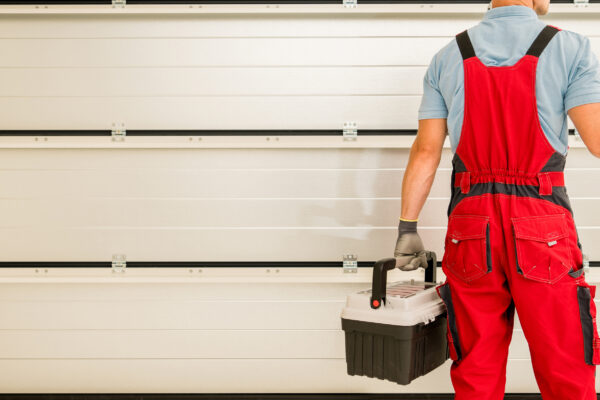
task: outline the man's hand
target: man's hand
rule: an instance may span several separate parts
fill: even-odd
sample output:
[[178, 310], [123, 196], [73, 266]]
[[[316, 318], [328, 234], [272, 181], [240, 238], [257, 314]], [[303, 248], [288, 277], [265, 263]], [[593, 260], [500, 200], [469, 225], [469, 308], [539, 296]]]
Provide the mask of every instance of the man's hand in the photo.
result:
[[417, 225], [417, 221], [406, 221], [401, 219], [399, 224], [397, 241], [394, 256], [396, 259], [396, 267], [404, 271], [410, 271], [418, 269], [419, 267], [426, 268], [427, 266], [427, 258], [423, 243], [416, 229]]

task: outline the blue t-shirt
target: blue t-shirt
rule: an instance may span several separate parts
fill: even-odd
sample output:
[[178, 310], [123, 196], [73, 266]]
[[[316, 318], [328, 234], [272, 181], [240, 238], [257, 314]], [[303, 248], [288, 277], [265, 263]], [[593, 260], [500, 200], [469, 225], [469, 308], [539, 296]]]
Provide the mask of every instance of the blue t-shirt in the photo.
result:
[[[600, 102], [600, 66], [596, 57], [591, 50], [589, 39], [583, 35], [566, 30], [562, 30], [553, 38], [540, 57], [538, 62], [536, 84], [536, 96], [541, 126], [549, 141], [558, 152], [566, 156], [568, 146], [567, 110], [583, 104]], [[489, 10], [481, 22], [468, 30], [475, 52], [484, 64], [490, 66], [503, 66], [515, 64], [525, 53], [546, 24], [540, 20], [534, 10], [525, 6], [500, 6]], [[458, 144], [462, 127], [464, 104], [464, 81], [462, 56], [454, 38], [434, 56], [424, 78], [424, 91], [418, 115], [419, 119], [447, 118], [448, 130], [451, 146], [454, 153]]]

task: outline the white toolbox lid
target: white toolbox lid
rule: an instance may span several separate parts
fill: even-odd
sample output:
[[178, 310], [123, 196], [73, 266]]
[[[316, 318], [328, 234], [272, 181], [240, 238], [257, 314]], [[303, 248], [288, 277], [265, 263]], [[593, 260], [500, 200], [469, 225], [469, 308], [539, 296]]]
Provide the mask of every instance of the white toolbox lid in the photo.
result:
[[372, 309], [370, 304], [371, 288], [347, 296], [346, 305], [341, 314], [342, 319], [346, 319], [369, 322], [403, 326], [412, 326], [422, 323], [426, 324], [432, 321], [439, 315], [445, 311], [444, 303], [435, 290], [436, 284], [429, 282], [410, 280], [391, 283], [386, 286], [386, 300], [378, 309]]

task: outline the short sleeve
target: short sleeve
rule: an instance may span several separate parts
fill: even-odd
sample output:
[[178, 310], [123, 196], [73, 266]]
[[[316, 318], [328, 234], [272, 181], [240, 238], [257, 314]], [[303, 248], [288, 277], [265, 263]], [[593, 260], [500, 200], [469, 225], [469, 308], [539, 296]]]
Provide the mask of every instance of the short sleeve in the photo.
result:
[[437, 60], [438, 55], [433, 57], [433, 58], [426, 72], [423, 82], [423, 94], [418, 113], [418, 119], [429, 119], [448, 118], [448, 112], [447, 107], [439, 87], [439, 79], [440, 73], [439, 64]]
[[569, 75], [569, 80], [564, 101], [566, 111], [572, 108], [581, 105], [591, 103], [600, 103], [600, 65], [596, 56], [592, 51], [589, 39], [586, 37], [582, 37], [582, 41], [579, 48]]

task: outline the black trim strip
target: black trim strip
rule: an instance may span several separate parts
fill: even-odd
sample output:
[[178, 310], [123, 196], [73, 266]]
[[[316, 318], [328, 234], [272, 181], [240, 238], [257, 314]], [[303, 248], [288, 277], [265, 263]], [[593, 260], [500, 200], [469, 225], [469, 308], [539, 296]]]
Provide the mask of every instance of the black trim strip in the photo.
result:
[[519, 274], [524, 275], [523, 271], [520, 266], [518, 260], [519, 259], [518, 255], [516, 238], [516, 234], [514, 230], [514, 226], [512, 226], [513, 230], [513, 238], [515, 253], [515, 260], [517, 271]]
[[527, 185], [509, 184], [497, 182], [474, 183], [467, 194], [462, 193], [460, 187], [453, 187], [448, 215], [449, 216], [452, 211], [460, 202], [466, 198], [486, 194], [500, 194], [513, 195], [519, 197], [528, 197], [545, 200], [549, 201], [566, 209], [572, 214], [571, 204], [566, 192], [566, 187], [562, 186], [554, 186], [552, 195], [539, 195], [539, 186], [531, 185]]
[[590, 309], [591, 294], [589, 288], [584, 286], [577, 286], [577, 292], [580, 314], [583, 335], [584, 347], [584, 352], [585, 362], [590, 365], [593, 365], [593, 338], [594, 340], [593, 331], [594, 327], [593, 324], [593, 320], [591, 316]]
[[[236, 268], [339, 268], [342, 262], [301, 262], [289, 262], [285, 261], [279, 262], [246, 262], [234, 261], [230, 262], [214, 261], [210, 262], [176, 261], [172, 262], [166, 261], [158, 261], [154, 262], [150, 261], [126, 261], [127, 268], [221, 268], [225, 267]], [[0, 262], [0, 268], [108, 268], [112, 266], [111, 262], [99, 261], [101, 262], [79, 261], [52, 262], [42, 261], [38, 262], [32, 261], [9, 261], [7, 262]], [[376, 261], [360, 261], [357, 268], [372, 268]], [[592, 261], [588, 264], [593, 268], [600, 267], [600, 261]], [[437, 268], [441, 268], [441, 260], [436, 263]]]
[[[313, 262], [309, 261], [305, 262], [289, 262], [285, 261], [279, 262], [246, 262], [234, 261], [230, 262], [214, 261], [210, 262], [176, 261], [172, 262], [166, 261], [158, 261], [154, 262], [150, 261], [126, 261], [127, 268], [221, 268], [225, 267], [238, 268], [339, 268], [342, 262]], [[5, 262], [0, 262], [0, 268], [107, 268], [112, 266], [111, 262], [106, 262], [102, 261], [98, 262], [82, 261], [49, 262], [43, 261], [38, 262], [32, 261], [9, 261]], [[357, 268], [372, 268], [376, 261], [360, 261]], [[600, 267], [600, 261], [590, 261], [589, 264], [592, 268]], [[436, 262], [437, 268], [441, 268], [441, 261]]]
[[571, 277], [576, 278], [580, 277], [584, 273], [584, 269], [582, 268], [578, 268], [580, 269], [574, 270], [571, 266], [571, 270], [568, 273]]
[[[126, 136], [133, 136], [200, 136], [292, 136], [297, 135], [316, 136], [320, 135], [325, 136], [337, 136], [342, 135], [343, 131], [334, 129], [326, 130], [320, 130], [317, 129], [313, 130], [126, 130]], [[111, 136], [111, 130], [0, 130], [0, 136]], [[358, 135], [388, 135], [409, 136], [418, 134], [416, 129], [359, 129]], [[574, 130], [570, 129], [568, 135], [574, 135]], [[561, 153], [556, 153], [563, 157]]]
[[[300, 136], [304, 135], [311, 136], [341, 136], [344, 131], [340, 129], [320, 130], [316, 129], [314, 130], [126, 130], [126, 136]], [[0, 136], [111, 136], [111, 130], [0, 130]], [[405, 136], [416, 135], [417, 131], [409, 129], [362, 129], [358, 131], [361, 136], [377, 135], [398, 136]]]
[[[248, 262], [233, 261], [229, 262], [223, 261], [199, 262], [189, 261], [126, 261], [127, 268], [220, 268], [224, 267], [235, 268], [258, 268], [262, 267], [271, 268], [339, 268], [342, 264], [341, 260], [338, 262], [312, 262], [308, 261], [290, 262], [286, 261], [278, 262], [260, 262], [256, 261]], [[44, 268], [104, 268], [111, 267], [113, 263], [104, 261], [96, 262], [85, 261], [51, 262], [43, 262], [27, 261], [19, 262], [10, 261], [6, 262], [0, 262], [0, 268], [33, 268], [37, 267]], [[357, 267], [362, 268], [372, 267], [376, 262], [360, 261]]]
[[543, 51], [552, 39], [559, 31], [558, 29], [552, 26], [546, 25], [542, 30], [536, 38], [528, 50], [526, 54], [531, 56], [540, 57]]
[[445, 303], [448, 315], [448, 321], [453, 342], [457, 357], [457, 361], [462, 359], [462, 353], [457, 330], [456, 321], [456, 317], [453, 305], [451, 292], [448, 282], [439, 287], [439, 292], [441, 297]]
[[467, 60], [468, 59], [476, 56], [475, 52], [468, 34], [467, 30], [466, 30], [456, 35], [456, 40], [462, 56], [463, 60]]
[[[150, 393], [94, 393], [90, 394], [84, 393], [73, 394], [69, 393], [48, 394], [32, 393], [22, 393], [17, 394], [0, 394], [0, 400], [101, 400], [417, 400], [454, 400], [454, 394], [408, 394], [392, 393], [386, 394], [350, 393], [325, 393], [321, 394], [315, 393], [267, 393], [263, 394], [257, 393], [251, 393], [247, 394], [239, 393], [226, 394], [220, 393], [213, 394], [207, 393], [160, 393], [154, 394]], [[505, 400], [542, 400], [541, 396], [536, 394], [520, 394], [514, 393], [505, 395]]]
[[[280, 0], [276, 1], [262, 0], [127, 0], [127, 4], [139, 5], [150, 4], [331, 4], [333, 3], [338, 4], [340, 0]], [[1, 0], [0, 5], [85, 5], [107, 5], [111, 4], [111, 0], [20, 0], [5, 1]], [[488, 4], [490, 0], [433, 0], [429, 1], [421, 0], [359, 0], [359, 3], [366, 4]], [[572, 4], [574, 0], [551, 0], [556, 4]], [[600, 0], [589, 0], [590, 3], [600, 3]]]
[[560, 153], [555, 151], [550, 157], [540, 172], [554, 172], [558, 171], [560, 172], [564, 171], [566, 163], [566, 157]]
[[492, 258], [491, 251], [490, 230], [490, 225], [488, 220], [486, 227], [486, 251], [487, 267], [487, 271], [488, 273], [492, 272]]

